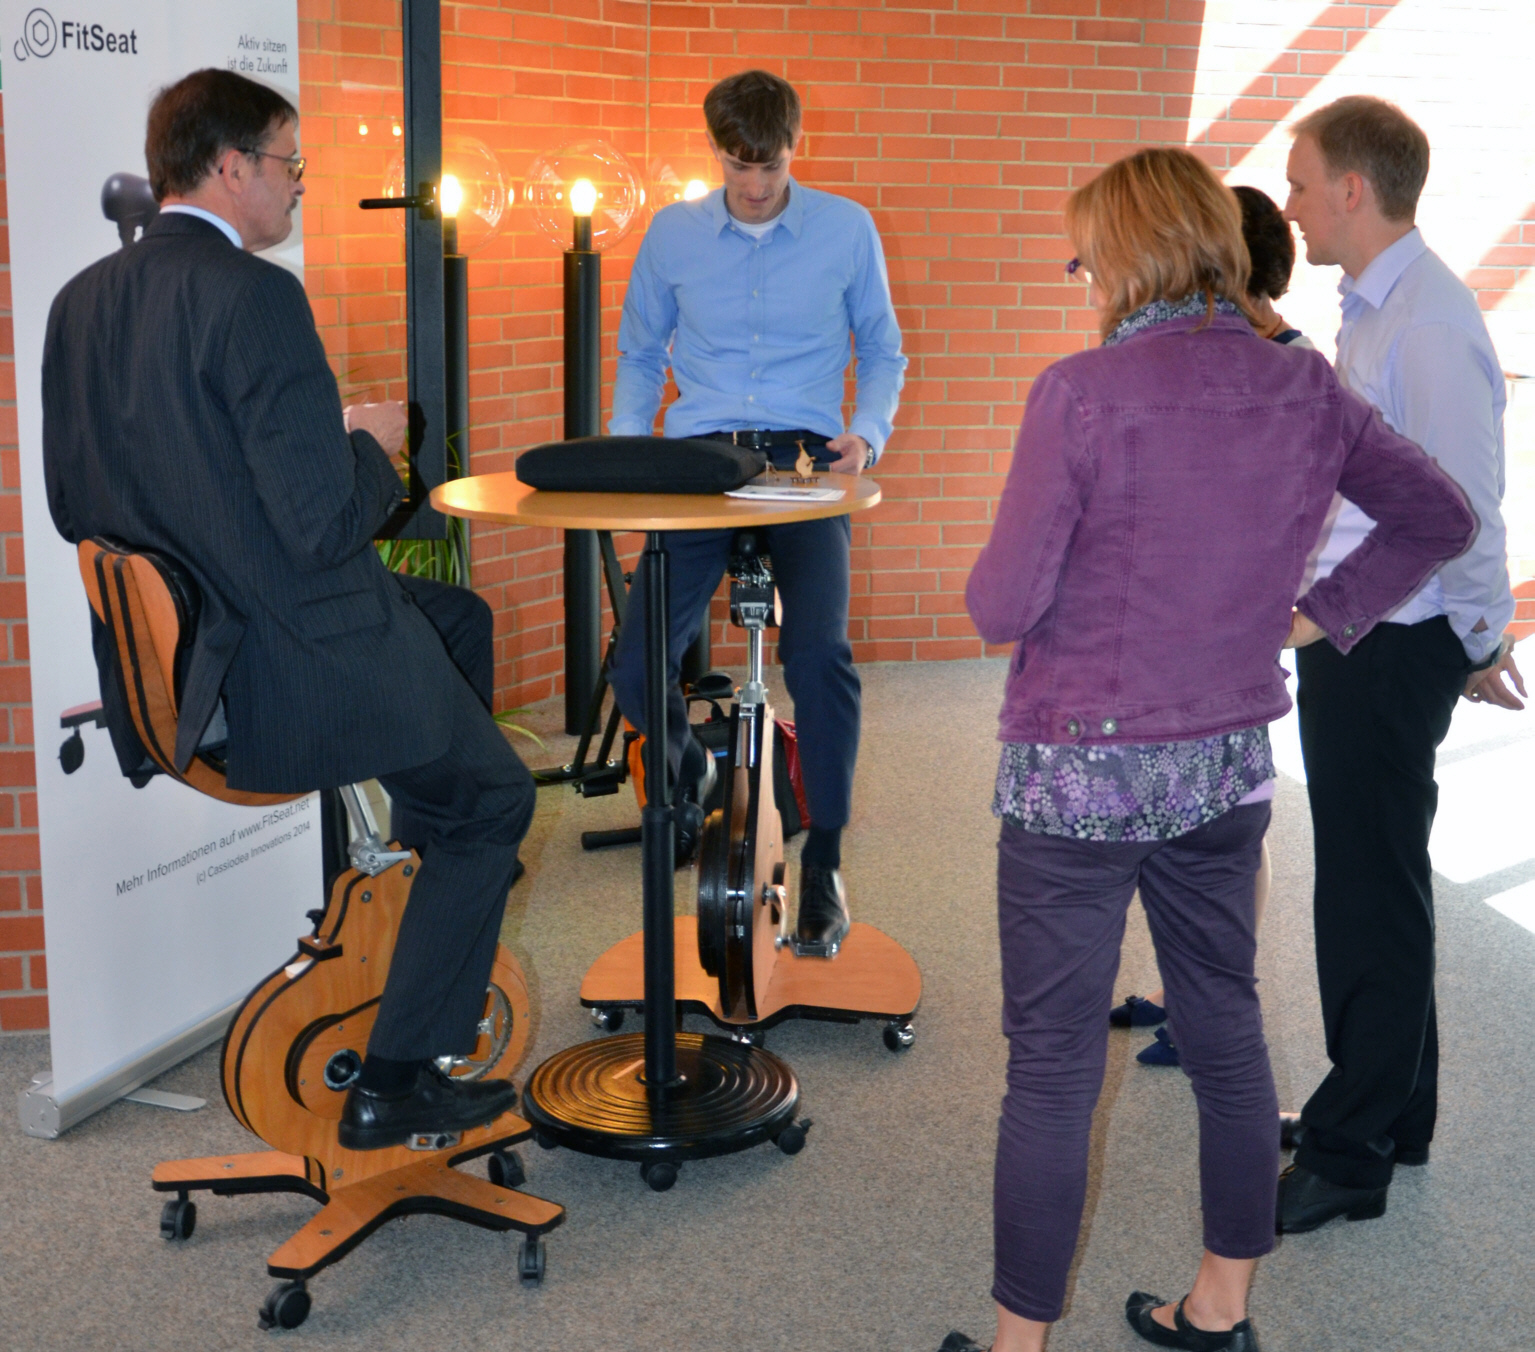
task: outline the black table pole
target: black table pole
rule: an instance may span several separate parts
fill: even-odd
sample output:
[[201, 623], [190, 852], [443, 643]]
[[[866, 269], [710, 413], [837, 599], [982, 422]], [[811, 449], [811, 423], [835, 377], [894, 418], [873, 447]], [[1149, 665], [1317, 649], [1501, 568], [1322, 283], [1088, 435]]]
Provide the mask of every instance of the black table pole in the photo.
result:
[[646, 600], [645, 669], [646, 738], [644, 748], [646, 804], [642, 812], [642, 848], [646, 1086], [652, 1097], [677, 1080], [674, 948], [674, 819], [668, 771], [668, 558], [662, 531], [650, 531], [640, 562], [639, 580]]
[[[573, 248], [564, 253], [564, 437], [568, 439], [600, 434], [600, 404], [601, 254], [591, 248], [591, 217], [575, 216]], [[565, 531], [563, 569], [565, 638], [565, 732], [575, 736], [585, 727], [588, 705], [597, 684], [601, 658], [600, 562], [596, 531], [585, 530]]]

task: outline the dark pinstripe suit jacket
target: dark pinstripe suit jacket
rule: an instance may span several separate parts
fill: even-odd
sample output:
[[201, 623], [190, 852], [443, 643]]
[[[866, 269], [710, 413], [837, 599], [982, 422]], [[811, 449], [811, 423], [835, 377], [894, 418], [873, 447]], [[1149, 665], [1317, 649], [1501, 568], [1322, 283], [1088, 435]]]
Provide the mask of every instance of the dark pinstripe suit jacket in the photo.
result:
[[183, 693], [177, 763], [189, 761], [223, 691], [229, 730], [227, 762], [231, 788], [295, 793], [349, 782], [434, 760], [448, 747], [450, 692], [458, 677], [439, 636], [375, 554], [372, 537], [401, 495], [400, 478], [373, 437], [343, 429], [340, 400], [301, 284], [286, 270], [235, 248], [215, 226], [183, 213], [157, 217], [139, 242], [92, 265], [61, 290], [50, 313], [43, 364], [45, 477], [53, 522], [70, 543], [101, 534], [163, 552], [185, 563], [201, 587], [203, 607]]

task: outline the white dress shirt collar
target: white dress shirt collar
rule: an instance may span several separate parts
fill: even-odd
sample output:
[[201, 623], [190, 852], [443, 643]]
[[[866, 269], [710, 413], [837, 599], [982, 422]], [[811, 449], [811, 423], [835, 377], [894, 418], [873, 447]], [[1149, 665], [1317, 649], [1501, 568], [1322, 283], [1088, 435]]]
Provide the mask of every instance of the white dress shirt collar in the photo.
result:
[[226, 220], [214, 213], [203, 208], [186, 204], [174, 204], [160, 208], [161, 214], [179, 213], [193, 216], [219, 228], [222, 232], [237, 249], [243, 249], [243, 241], [238, 231]]

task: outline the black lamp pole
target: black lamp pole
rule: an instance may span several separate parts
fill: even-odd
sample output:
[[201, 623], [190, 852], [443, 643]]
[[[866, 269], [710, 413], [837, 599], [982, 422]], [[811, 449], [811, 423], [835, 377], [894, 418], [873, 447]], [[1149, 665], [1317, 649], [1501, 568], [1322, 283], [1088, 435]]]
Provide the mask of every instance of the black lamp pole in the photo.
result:
[[[592, 224], [590, 214], [574, 216], [573, 247], [564, 252], [564, 435], [566, 439], [600, 434], [600, 306], [601, 254], [592, 248]], [[565, 733], [578, 735], [585, 726], [588, 704], [597, 685], [600, 663], [600, 569], [597, 533], [589, 530], [572, 530], [565, 532], [563, 565], [565, 637]]]
[[[445, 471], [449, 479], [469, 474], [469, 425], [468, 257], [458, 251], [458, 223], [456, 215], [443, 215], [443, 279], [446, 464]], [[461, 585], [469, 586], [467, 534], [466, 530], [451, 537], [461, 546], [459, 560]]]

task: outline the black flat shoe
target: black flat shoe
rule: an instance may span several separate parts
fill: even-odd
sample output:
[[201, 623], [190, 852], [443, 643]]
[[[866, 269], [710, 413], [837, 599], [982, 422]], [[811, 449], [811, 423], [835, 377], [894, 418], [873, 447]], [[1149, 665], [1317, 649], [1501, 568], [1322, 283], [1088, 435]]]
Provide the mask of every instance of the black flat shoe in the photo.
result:
[[1126, 1304], [1126, 1315], [1131, 1327], [1144, 1339], [1164, 1347], [1184, 1349], [1188, 1352], [1259, 1352], [1259, 1344], [1250, 1320], [1243, 1320], [1228, 1331], [1216, 1332], [1201, 1330], [1189, 1323], [1184, 1314], [1184, 1300], [1177, 1302], [1174, 1312], [1175, 1329], [1166, 1328], [1152, 1317], [1152, 1310], [1173, 1303], [1161, 1297], [1138, 1291], [1132, 1293]]
[[937, 1352], [990, 1352], [990, 1348], [983, 1348], [966, 1335], [957, 1331], [953, 1331], [945, 1337]]
[[419, 1069], [414, 1089], [402, 1096], [383, 1096], [355, 1086], [349, 1089], [338, 1129], [339, 1143], [348, 1150], [370, 1150], [405, 1144], [414, 1137], [460, 1133], [494, 1120], [517, 1104], [517, 1091], [510, 1081], [499, 1079], [469, 1081], [444, 1075], [434, 1066], [426, 1063]]
[[813, 864], [802, 864], [799, 908], [794, 950], [800, 956], [835, 957], [850, 928], [851, 921], [840, 870]]
[[1141, 997], [1131, 995], [1121, 1004], [1110, 1010], [1109, 1025], [1116, 1027], [1150, 1027], [1165, 1022], [1167, 1015], [1164, 1007]]
[[1299, 1113], [1280, 1112], [1280, 1150], [1285, 1151], [1292, 1151], [1299, 1147], [1304, 1131]]
[[1282, 1234], [1308, 1233], [1340, 1216], [1355, 1221], [1374, 1219], [1384, 1215], [1387, 1205], [1387, 1188], [1369, 1189], [1351, 1188], [1335, 1184], [1298, 1165], [1292, 1164], [1283, 1171], [1279, 1179], [1276, 1213], [1276, 1232]]

